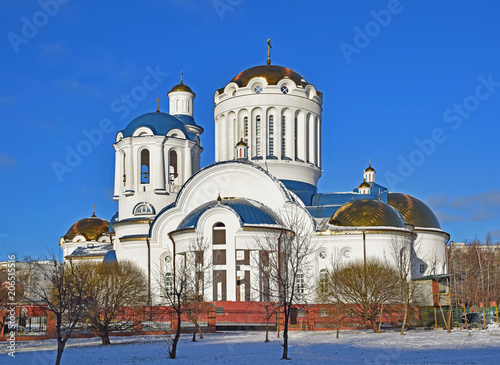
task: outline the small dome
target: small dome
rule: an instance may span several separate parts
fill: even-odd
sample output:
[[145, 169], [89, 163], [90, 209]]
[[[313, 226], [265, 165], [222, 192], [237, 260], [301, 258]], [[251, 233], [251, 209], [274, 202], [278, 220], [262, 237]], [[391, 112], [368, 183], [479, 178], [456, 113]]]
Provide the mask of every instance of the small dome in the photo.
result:
[[250, 68], [240, 73], [230, 81], [238, 84], [238, 86], [243, 87], [247, 86], [250, 80], [255, 77], [264, 77], [269, 85], [277, 85], [279, 81], [285, 78], [291, 79], [296, 85], [300, 85], [304, 86], [308, 84], [302, 76], [296, 72], [288, 68], [280, 66], [274, 65], [264, 65]]
[[188, 92], [194, 95], [196, 95], [195, 94], [190, 87], [182, 83], [176, 85], [173, 87], [172, 88], [167, 95], [173, 92], [180, 92], [178, 91], [184, 92]]
[[371, 188], [371, 187], [366, 181], [365, 179], [358, 187], [359, 188]]
[[365, 226], [399, 227], [404, 228], [404, 220], [397, 210], [383, 202], [378, 200], [366, 199], [356, 199], [358, 200], [353, 200], [343, 205], [334, 213], [329, 222], [330, 224], [338, 226], [360, 227]]
[[79, 221], [72, 225], [63, 238], [66, 240], [72, 240], [78, 235], [83, 235], [86, 239], [90, 241], [94, 241], [104, 234], [108, 232], [109, 228], [109, 222], [103, 219], [94, 216], [89, 218], [85, 218]]
[[364, 172], [375, 172], [375, 170], [371, 167], [371, 163], [369, 166], [369, 167], [364, 170]]
[[188, 137], [188, 132], [184, 123], [178, 118], [169, 114], [161, 112], [153, 112], [144, 114], [132, 120], [122, 132], [124, 138], [132, 136], [136, 129], [143, 127], [147, 127], [152, 130], [154, 135], [165, 135], [171, 130], [176, 128], [180, 130]]
[[441, 229], [439, 221], [431, 209], [424, 203], [418, 199], [409, 195], [400, 193], [388, 193], [388, 204], [398, 210], [402, 215], [405, 220], [405, 222], [411, 224], [416, 227]]
[[242, 141], [244, 140], [242, 139], [236, 144], [237, 148], [239, 146], [248, 146], [246, 142]]

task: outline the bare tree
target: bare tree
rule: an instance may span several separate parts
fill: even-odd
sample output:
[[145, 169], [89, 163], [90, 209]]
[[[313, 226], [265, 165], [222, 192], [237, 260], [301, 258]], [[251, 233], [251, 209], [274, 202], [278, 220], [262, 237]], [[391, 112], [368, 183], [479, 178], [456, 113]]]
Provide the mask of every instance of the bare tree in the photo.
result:
[[311, 240], [312, 220], [310, 216], [304, 212], [301, 207], [294, 206], [287, 210], [283, 210], [280, 215], [283, 228], [279, 229], [269, 230], [264, 237], [255, 237], [255, 244], [260, 253], [259, 268], [263, 274], [260, 292], [265, 301], [272, 301], [275, 297], [280, 304], [279, 308], [284, 317], [283, 330], [283, 352], [282, 359], [288, 359], [288, 329], [291, 311], [295, 303], [302, 302], [306, 299], [309, 292], [305, 283], [312, 276], [310, 263], [314, 256], [315, 247]]
[[381, 319], [385, 306], [392, 304], [399, 294], [400, 290], [398, 283], [399, 278], [397, 270], [383, 262], [374, 259], [370, 259], [365, 262], [361, 261], [356, 261], [344, 265], [340, 265], [336, 269], [328, 271], [328, 291], [326, 295], [332, 301], [343, 309], [343, 312], [350, 311], [354, 317], [358, 318], [364, 322], [370, 322], [375, 333], [380, 332], [380, 322], [377, 326], [377, 316]]
[[399, 290], [399, 294], [398, 298], [394, 298], [395, 302], [397, 300], [403, 304], [403, 319], [400, 334], [403, 336], [409, 316], [410, 309], [410, 305], [413, 301], [417, 293], [417, 287], [412, 280], [412, 273], [415, 267], [418, 248], [417, 244], [401, 239], [394, 238], [390, 243], [390, 255], [394, 262], [387, 262], [388, 265], [397, 269]]
[[89, 321], [91, 330], [96, 336], [100, 337], [103, 345], [110, 344], [109, 334], [113, 331], [117, 331], [129, 328], [134, 314], [130, 307], [143, 305], [147, 303], [147, 292], [143, 289], [147, 287], [147, 280], [143, 270], [138, 267], [135, 263], [128, 261], [122, 261], [113, 263], [84, 262], [77, 264], [88, 273], [86, 284], [86, 303], [84, 317]]
[[[202, 331], [198, 323], [199, 315], [204, 302], [204, 293], [206, 284], [210, 279], [209, 269], [211, 266], [208, 255], [208, 245], [202, 236], [196, 236], [190, 243], [188, 249], [182, 252], [173, 254], [169, 253], [170, 261], [166, 260], [164, 267], [160, 268], [158, 280], [160, 295], [171, 309], [176, 318], [177, 325], [174, 337], [169, 340], [167, 344], [167, 349], [170, 358], [175, 359], [176, 355], [177, 347], [181, 332], [182, 315], [187, 314], [200, 332]], [[174, 253], [176, 244], [171, 235], [169, 235], [174, 245]]]
[[[208, 314], [209, 303], [206, 299], [205, 294], [207, 287], [209, 287], [212, 281], [211, 269], [213, 265], [211, 261], [208, 259], [209, 245], [206, 239], [202, 235], [198, 234], [191, 240], [188, 255], [185, 259], [185, 270], [187, 274], [185, 293], [183, 297], [184, 307], [184, 312], [187, 317], [195, 327], [199, 334], [199, 338], [203, 340], [203, 332], [199, 324], [200, 314]], [[196, 342], [196, 331], [193, 331], [192, 341]]]
[[60, 364], [62, 355], [66, 344], [81, 317], [84, 310], [86, 297], [86, 289], [85, 285], [88, 274], [81, 266], [70, 263], [66, 263], [62, 264], [55, 260], [51, 259], [51, 268], [49, 269], [46, 261], [43, 262], [37, 261], [30, 263], [32, 266], [30, 281], [34, 283], [42, 281], [50, 281], [51, 285], [48, 287], [44, 285], [33, 285], [31, 289], [34, 298], [28, 298], [29, 300], [38, 304], [45, 305], [47, 310], [55, 314], [56, 321], [57, 353], [55, 365]]

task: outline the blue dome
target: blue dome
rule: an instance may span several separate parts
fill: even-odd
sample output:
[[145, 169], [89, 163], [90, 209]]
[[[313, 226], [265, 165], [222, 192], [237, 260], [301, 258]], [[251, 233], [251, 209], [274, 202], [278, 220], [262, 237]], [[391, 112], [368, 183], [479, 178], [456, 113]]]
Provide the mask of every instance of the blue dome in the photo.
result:
[[181, 114], [175, 114], [174, 116], [179, 119], [187, 125], [197, 126], [197, 125], [193, 117], [189, 115]]
[[111, 250], [107, 252], [103, 259], [103, 263], [116, 263], [117, 261], [116, 253], [115, 250]]
[[188, 132], [184, 123], [180, 119], [173, 116], [169, 114], [161, 112], [153, 112], [151, 113], [147, 113], [136, 118], [130, 122], [127, 126], [122, 132], [124, 138], [131, 137], [136, 130], [141, 127], [147, 127], [151, 129], [154, 135], [166, 135], [170, 130], [174, 129], [178, 129], [182, 131], [189, 139]]
[[223, 207], [230, 210], [238, 216], [241, 226], [246, 225], [279, 225], [280, 223], [279, 219], [273, 211], [268, 207], [256, 201], [250, 199], [236, 198], [223, 198], [220, 202], [216, 201], [212, 201], [204, 204], [195, 209], [185, 217], [178, 227], [177, 230], [196, 227], [201, 216], [207, 211], [213, 208], [219, 207]]

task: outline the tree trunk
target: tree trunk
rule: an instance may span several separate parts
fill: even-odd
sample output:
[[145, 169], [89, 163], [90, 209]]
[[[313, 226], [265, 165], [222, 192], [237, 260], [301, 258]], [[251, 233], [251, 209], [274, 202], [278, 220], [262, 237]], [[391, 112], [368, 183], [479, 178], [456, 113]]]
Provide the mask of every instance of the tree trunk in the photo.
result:
[[401, 330], [400, 335], [404, 335], [405, 325], [406, 327], [406, 322], [408, 314], [408, 302], [405, 297], [404, 310], [404, 314], [402, 326]]
[[181, 303], [180, 305], [181, 300], [180, 298], [181, 294], [179, 293], [175, 296], [177, 296], [177, 306], [175, 309], [177, 316], [177, 321], [176, 332], [174, 338], [172, 342], [172, 346], [169, 352], [170, 358], [175, 360], [176, 356], [176, 351], [181, 332]]
[[370, 319], [370, 322], [372, 326], [374, 333], [379, 333], [378, 326], [376, 322], [376, 319]]
[[265, 343], [270, 342], [268, 337], [269, 329], [269, 309], [266, 305], [266, 334]]
[[57, 355], [55, 365], [60, 365], [61, 359], [63, 352], [65, 344], [61, 341], [60, 342], [60, 338], [59, 337], [58, 342]]
[[380, 310], [380, 318], [378, 328], [378, 333], [382, 332], [381, 331], [381, 327], [383, 319], [383, 306], [384, 306], [382, 302]]
[[201, 328], [198, 323], [199, 322], [196, 322], [196, 326], [198, 330], [199, 334], [199, 339], [203, 339], [203, 333]]
[[282, 359], [289, 360], [288, 355], [288, 328], [289, 316], [290, 308], [287, 308], [287, 304], [284, 304], [284, 319], [283, 340], [283, 354]]
[[110, 343], [109, 335], [110, 334], [106, 333], [101, 336], [100, 335], [101, 339], [102, 345], [109, 345]]

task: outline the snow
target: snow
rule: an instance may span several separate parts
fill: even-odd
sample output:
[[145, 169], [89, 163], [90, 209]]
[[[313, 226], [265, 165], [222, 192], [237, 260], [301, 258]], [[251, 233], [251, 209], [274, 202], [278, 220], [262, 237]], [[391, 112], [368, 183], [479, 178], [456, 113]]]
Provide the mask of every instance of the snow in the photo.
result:
[[[294, 364], [398, 364], [500, 364], [500, 328], [495, 325], [486, 330], [472, 330], [470, 337], [467, 330], [455, 330], [448, 334], [445, 330], [409, 331], [402, 337], [398, 331], [389, 331], [378, 334], [366, 331], [340, 331], [340, 338], [336, 340], [334, 331], [290, 332], [289, 345], [289, 356]], [[224, 332], [224, 333], [205, 334], [205, 338], [194, 343], [190, 341], [192, 335], [182, 335], [178, 348], [178, 361], [166, 360], [165, 336], [146, 336], [112, 337], [110, 346], [102, 346], [98, 338], [84, 339], [70, 339], [63, 354], [62, 364], [205, 364], [283, 364], [281, 341], [274, 332], [270, 334], [271, 343], [264, 343], [265, 332]], [[1, 364], [34, 364], [41, 365], [54, 363], [56, 340], [38, 341], [18, 342], [16, 357], [7, 356], [7, 343], [1, 343], [0, 360]]]

